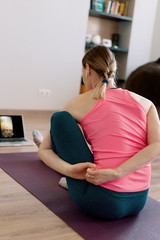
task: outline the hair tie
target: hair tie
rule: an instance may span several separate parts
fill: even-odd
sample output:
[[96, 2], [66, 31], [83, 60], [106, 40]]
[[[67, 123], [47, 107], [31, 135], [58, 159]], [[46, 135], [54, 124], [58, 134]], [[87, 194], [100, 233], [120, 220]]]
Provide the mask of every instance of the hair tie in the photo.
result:
[[106, 83], [107, 84], [110, 82], [106, 79], [105, 78], [102, 82]]

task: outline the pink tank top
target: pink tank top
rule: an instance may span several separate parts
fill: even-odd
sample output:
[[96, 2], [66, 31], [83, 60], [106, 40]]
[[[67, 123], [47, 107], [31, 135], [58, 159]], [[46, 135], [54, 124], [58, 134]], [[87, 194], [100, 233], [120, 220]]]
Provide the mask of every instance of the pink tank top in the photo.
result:
[[[94, 162], [99, 169], [111, 168], [115, 168], [127, 160], [147, 145], [147, 141], [146, 134], [147, 136], [146, 122], [147, 120], [145, 111], [141, 104], [136, 101], [130, 94], [128, 90], [119, 88], [115, 89], [106, 89], [106, 100], [98, 99], [96, 104], [93, 108], [88, 114], [84, 116], [80, 123], [83, 129], [85, 136], [87, 140], [91, 145], [92, 150], [94, 158]], [[135, 192], [145, 190], [149, 188], [150, 184], [151, 168], [149, 164], [144, 167], [138, 170], [119, 179], [101, 184], [102, 187], [115, 191], [122, 192]]]

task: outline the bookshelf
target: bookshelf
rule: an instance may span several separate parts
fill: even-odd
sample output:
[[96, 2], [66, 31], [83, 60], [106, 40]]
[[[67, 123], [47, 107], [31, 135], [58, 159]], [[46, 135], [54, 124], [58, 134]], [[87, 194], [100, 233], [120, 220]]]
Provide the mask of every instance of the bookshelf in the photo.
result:
[[127, 16], [123, 16], [111, 14], [103, 12], [95, 11], [97, 10], [90, 9], [89, 11], [89, 15], [92, 16], [104, 18], [112, 19], [116, 21], [127, 21], [131, 22], [132, 20], [132, 18]]
[[[128, 53], [128, 49], [124, 48], [119, 48], [121, 47], [116, 48], [112, 47], [109, 47], [110, 50], [114, 52]], [[97, 46], [92, 44], [86, 43], [86, 47], [85, 45], [86, 49], [86, 50], [90, 49], [95, 46]]]
[[[128, 7], [127, 16], [118, 15], [107, 13], [103, 11], [97, 11], [94, 9], [92, 9], [92, 0], [91, 2], [88, 17], [88, 19], [87, 34], [94, 35], [100, 35], [102, 40], [103, 39], [108, 39], [112, 40], [113, 33], [114, 34], [119, 34], [120, 37], [119, 42], [118, 48], [110, 47], [109, 47], [111, 51], [113, 51], [116, 57], [118, 64], [118, 76], [117, 76], [119, 79], [126, 80], [126, 72], [127, 60], [129, 49], [130, 41], [130, 37], [132, 25], [135, 0], [128, 0]], [[89, 43], [86, 43], [86, 49], [90, 49]], [[119, 2], [123, 2], [123, 0], [122, 1]]]

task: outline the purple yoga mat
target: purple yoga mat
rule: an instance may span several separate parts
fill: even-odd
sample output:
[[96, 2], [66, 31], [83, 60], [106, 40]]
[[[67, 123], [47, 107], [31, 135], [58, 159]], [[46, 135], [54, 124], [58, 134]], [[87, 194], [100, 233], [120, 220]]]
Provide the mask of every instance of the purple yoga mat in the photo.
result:
[[61, 175], [47, 167], [43, 162], [39, 160], [36, 153], [13, 153], [9, 154], [0, 154], [0, 167], [44, 204], [52, 211], [69, 225], [73, 229], [81, 235], [85, 240], [109, 240], [107, 239], [116, 240], [160, 240], [160, 203], [155, 200], [148, 198], [146, 205], [142, 211], [138, 216], [128, 217], [120, 220], [112, 221], [102, 221], [88, 216], [79, 209], [72, 200], [68, 191], [58, 186], [58, 183]]

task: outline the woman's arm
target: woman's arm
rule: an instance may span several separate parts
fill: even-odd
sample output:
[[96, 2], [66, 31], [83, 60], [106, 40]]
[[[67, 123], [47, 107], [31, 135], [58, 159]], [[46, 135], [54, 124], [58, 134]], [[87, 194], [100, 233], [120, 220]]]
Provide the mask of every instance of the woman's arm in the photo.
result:
[[122, 164], [115, 169], [88, 169], [87, 172], [86, 177], [87, 181], [91, 182], [94, 184], [98, 185], [108, 181], [111, 181], [120, 178], [137, 170], [147, 165], [147, 164], [160, 157], [160, 123], [156, 108], [153, 104], [152, 104], [148, 112], [147, 117], [147, 138], [148, 146], [141, 150], [132, 157]]
[[44, 138], [38, 150], [38, 156], [46, 165], [62, 174], [67, 175], [69, 175], [69, 170], [70, 164], [67, 163], [59, 158], [57, 154], [54, 153], [51, 147], [50, 133], [49, 130], [47, 134]]
[[66, 176], [68, 176], [77, 179], [85, 179], [86, 172], [89, 167], [94, 167], [95, 165], [89, 162], [86, 162], [72, 165], [68, 163], [63, 160], [52, 150], [51, 145], [50, 132], [48, 132], [41, 144], [38, 151], [38, 155], [41, 160], [48, 166], [58, 172]]

